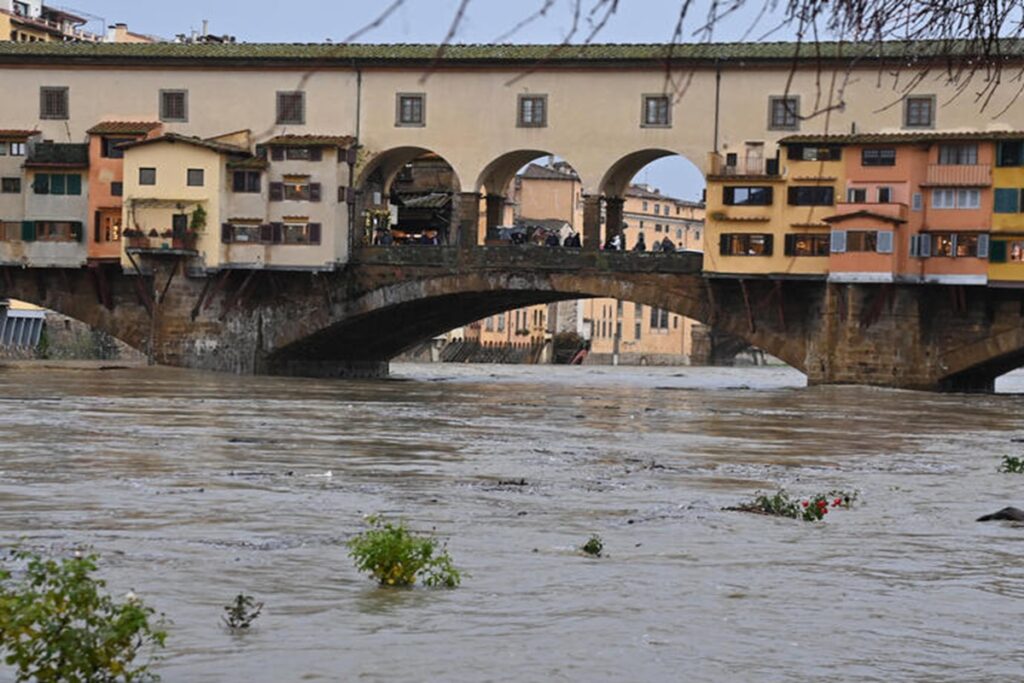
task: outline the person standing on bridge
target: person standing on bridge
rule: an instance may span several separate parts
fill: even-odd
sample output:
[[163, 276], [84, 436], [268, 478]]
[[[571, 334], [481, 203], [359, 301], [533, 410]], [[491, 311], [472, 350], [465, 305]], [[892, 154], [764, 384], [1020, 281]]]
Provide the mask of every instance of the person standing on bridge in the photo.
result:
[[637, 241], [632, 251], [639, 252], [644, 252], [648, 249], [645, 240], [644, 232], [640, 232], [638, 236]]
[[675, 251], [675, 245], [671, 239], [666, 235], [660, 243], [659, 247], [662, 252], [670, 253]]

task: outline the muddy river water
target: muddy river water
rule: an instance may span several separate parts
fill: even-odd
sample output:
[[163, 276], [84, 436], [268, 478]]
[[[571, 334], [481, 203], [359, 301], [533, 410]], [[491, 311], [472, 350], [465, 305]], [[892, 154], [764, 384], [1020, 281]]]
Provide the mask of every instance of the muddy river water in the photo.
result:
[[[1024, 505], [1024, 476], [997, 473], [1002, 454], [1024, 454], [1023, 374], [1001, 380], [1002, 396], [957, 396], [851, 387], [804, 387], [804, 377], [788, 369], [608, 368], [395, 365], [390, 381], [348, 382], [225, 376], [167, 369], [97, 370], [12, 367], [0, 369], [0, 539], [56, 554], [86, 545], [102, 555], [102, 574], [118, 595], [132, 589], [173, 621], [160, 673], [165, 681], [790, 681], [840, 677], [856, 681], [1019, 680], [1024, 673], [1024, 641], [1018, 633], [1024, 608], [1024, 528], [1007, 523], [977, 524], [975, 517], [1010, 504]], [[383, 590], [354, 570], [344, 545], [369, 513], [382, 513], [446, 537], [455, 562], [469, 574], [457, 591]], [[801, 495], [838, 488], [859, 490], [859, 504], [814, 524], [721, 510], [779, 486]], [[251, 593], [267, 605], [253, 633], [229, 636], [219, 624], [222, 607], [238, 592]], [[592, 560], [575, 550], [594, 532], [603, 537], [607, 557]], [[14, 677], [0, 666], [0, 682]]]

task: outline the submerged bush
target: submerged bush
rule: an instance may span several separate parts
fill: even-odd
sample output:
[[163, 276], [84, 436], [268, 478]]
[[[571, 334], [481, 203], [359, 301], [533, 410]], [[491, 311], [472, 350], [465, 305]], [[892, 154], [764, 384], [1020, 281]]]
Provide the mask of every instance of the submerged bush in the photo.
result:
[[1004, 455], [999, 471], [1003, 473], [1024, 473], [1024, 458], [1020, 458], [1012, 456]]
[[225, 626], [232, 631], [236, 632], [249, 629], [254, 621], [260, 614], [263, 606], [263, 602], [257, 603], [252, 596], [241, 593], [236, 596], [232, 603], [223, 608], [227, 615], [222, 617]]
[[136, 682], [160, 680], [150, 669], [149, 658], [164, 645], [166, 634], [161, 628], [162, 619], [150, 625], [155, 612], [131, 593], [123, 604], [100, 592], [106, 583], [92, 576], [97, 568], [97, 556], [91, 555], [60, 560], [45, 560], [31, 553], [13, 551], [12, 560], [27, 563], [24, 575], [16, 581], [9, 570], [0, 569], [0, 649], [4, 654], [4, 662], [17, 669], [17, 681]]
[[812, 521], [823, 520], [830, 510], [841, 507], [849, 509], [858, 495], [854, 492], [834, 490], [802, 500], [793, 498], [783, 489], [772, 495], [760, 494], [753, 500], [728, 509], [738, 511]]
[[367, 520], [371, 528], [348, 541], [347, 546], [358, 570], [368, 573], [383, 586], [413, 586], [419, 577], [427, 587], [457, 587], [461, 580], [461, 574], [454, 566], [446, 547], [442, 545], [431, 535], [411, 533], [403, 523], [386, 522], [378, 517], [371, 517]]
[[594, 534], [590, 538], [581, 548], [582, 551], [587, 554], [596, 557], [600, 557], [603, 551], [603, 542], [599, 535]]

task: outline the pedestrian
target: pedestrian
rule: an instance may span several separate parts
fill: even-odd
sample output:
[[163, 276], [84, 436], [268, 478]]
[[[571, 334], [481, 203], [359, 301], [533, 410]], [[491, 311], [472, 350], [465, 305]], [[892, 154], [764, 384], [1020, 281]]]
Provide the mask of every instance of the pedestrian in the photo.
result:
[[645, 240], [644, 232], [640, 232], [638, 236], [637, 241], [632, 251], [639, 252], [644, 252], [648, 249]]
[[675, 246], [671, 239], [666, 235], [663, 239], [660, 244], [660, 250], [663, 252], [670, 253], [675, 251]]
[[546, 246], [551, 247], [556, 247], [560, 246], [560, 241], [558, 235], [554, 232], [550, 232], [547, 237], [545, 241]]
[[612, 237], [611, 243], [611, 249], [617, 251], [622, 250], [623, 246], [621, 234], [617, 234]]

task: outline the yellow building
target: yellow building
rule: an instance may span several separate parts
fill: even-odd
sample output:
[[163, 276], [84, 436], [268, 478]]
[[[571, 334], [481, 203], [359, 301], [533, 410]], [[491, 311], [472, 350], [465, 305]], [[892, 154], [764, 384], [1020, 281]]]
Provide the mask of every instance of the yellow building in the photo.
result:
[[[707, 227], [705, 235], [705, 272], [712, 274], [811, 277], [823, 277], [827, 274], [829, 225], [824, 219], [835, 213], [835, 205], [843, 200], [842, 189], [845, 184], [845, 170], [841, 146], [802, 142], [795, 135], [781, 146], [773, 158], [764, 158], [763, 153], [747, 154], [741, 163], [737, 153], [729, 153], [724, 157], [712, 155], [707, 193]], [[795, 245], [799, 242], [823, 245], [819, 256], [798, 255]]]
[[989, 257], [988, 281], [991, 286], [1024, 287], [1024, 195], [1024, 138], [1017, 140], [1002, 140], [997, 142], [995, 166], [993, 170], [994, 206]]

